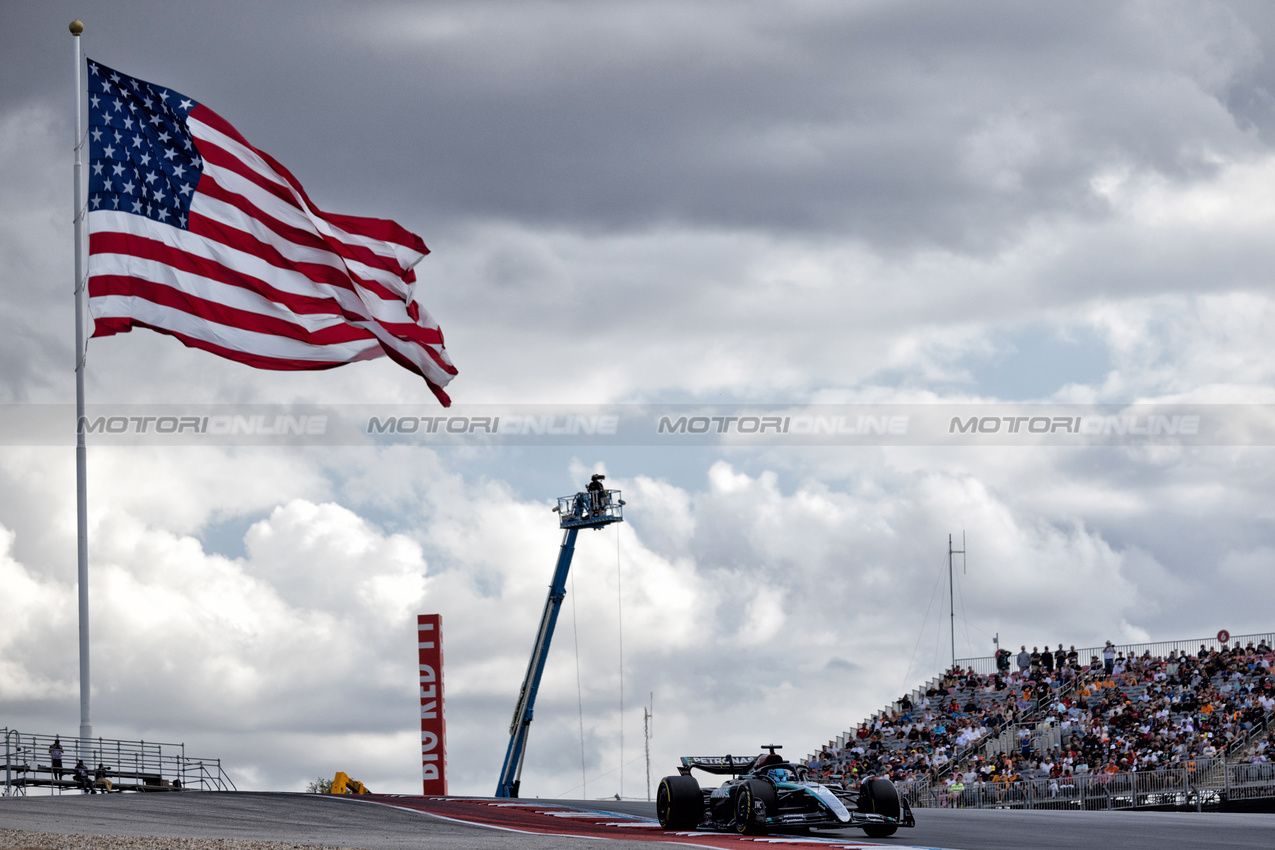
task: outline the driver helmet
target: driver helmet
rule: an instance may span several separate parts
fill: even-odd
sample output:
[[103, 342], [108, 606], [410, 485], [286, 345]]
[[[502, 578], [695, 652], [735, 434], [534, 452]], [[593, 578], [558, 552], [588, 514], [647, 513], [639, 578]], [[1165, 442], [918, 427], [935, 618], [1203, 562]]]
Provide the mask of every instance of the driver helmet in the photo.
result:
[[796, 782], [797, 778], [793, 770], [783, 767], [772, 768], [767, 771], [767, 775], [773, 780], [777, 782]]

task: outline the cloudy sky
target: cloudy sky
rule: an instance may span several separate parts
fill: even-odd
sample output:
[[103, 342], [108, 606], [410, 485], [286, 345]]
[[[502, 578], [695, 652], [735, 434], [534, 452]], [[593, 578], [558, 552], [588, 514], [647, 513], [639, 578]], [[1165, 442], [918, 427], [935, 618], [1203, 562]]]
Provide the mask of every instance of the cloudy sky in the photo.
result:
[[[441, 324], [460, 375], [448, 388], [459, 409], [471, 404], [1274, 403], [1275, 11], [1268, 3], [641, 3], [0, 3], [0, 7], [0, 410], [74, 401], [71, 151], [74, 135], [71, 18], [84, 18], [87, 56], [199, 99], [287, 166], [324, 210], [397, 219], [434, 251], [418, 268], [421, 298]], [[583, 535], [527, 750], [524, 796], [610, 796], [645, 796], [641, 705], [653, 700], [652, 774], [658, 780], [682, 753], [749, 752], [772, 740], [805, 754], [942, 667], [947, 657], [946, 535], [967, 533], [969, 571], [957, 578], [957, 655], [989, 655], [996, 633], [1006, 645], [1156, 640], [1273, 631], [1275, 475], [1269, 446], [955, 447], [670, 447], [603, 445], [89, 447], [94, 732], [105, 736], [186, 742], [189, 752], [221, 757], [240, 788], [285, 790], [343, 769], [380, 792], [418, 789], [414, 614], [443, 614], [452, 790], [491, 794], [559, 539], [550, 501], [603, 470], [629, 501], [625, 525]], [[0, 447], [0, 726], [73, 735], [79, 724], [73, 449], [15, 443]], [[140, 330], [89, 345], [88, 401], [100, 404], [433, 404], [421, 380], [385, 360], [311, 374], [261, 373]]]

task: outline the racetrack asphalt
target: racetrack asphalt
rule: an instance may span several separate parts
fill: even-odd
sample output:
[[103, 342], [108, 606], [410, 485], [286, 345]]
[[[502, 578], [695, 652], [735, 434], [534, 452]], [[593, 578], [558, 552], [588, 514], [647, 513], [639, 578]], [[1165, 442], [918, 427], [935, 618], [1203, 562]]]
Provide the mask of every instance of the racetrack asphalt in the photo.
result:
[[[157, 795], [40, 796], [0, 798], [0, 828], [64, 834], [258, 839], [386, 850], [427, 847], [448, 850], [531, 848], [535, 850], [601, 850], [597, 839], [513, 832], [433, 817], [418, 812], [346, 798], [276, 793], [186, 793]], [[1095, 812], [917, 809], [917, 828], [900, 830], [894, 838], [868, 842], [858, 829], [828, 835], [849, 843], [965, 850], [1070, 850], [1111, 847], [1126, 850], [1275, 848], [1275, 814], [1215, 813]], [[654, 805], [646, 802], [521, 800], [522, 803], [575, 807], [587, 811], [653, 818]], [[617, 850], [652, 850], [649, 841], [615, 840], [606, 845]], [[572, 819], [561, 818], [561, 832], [571, 831]], [[405, 797], [396, 802], [409, 803], [423, 798]]]

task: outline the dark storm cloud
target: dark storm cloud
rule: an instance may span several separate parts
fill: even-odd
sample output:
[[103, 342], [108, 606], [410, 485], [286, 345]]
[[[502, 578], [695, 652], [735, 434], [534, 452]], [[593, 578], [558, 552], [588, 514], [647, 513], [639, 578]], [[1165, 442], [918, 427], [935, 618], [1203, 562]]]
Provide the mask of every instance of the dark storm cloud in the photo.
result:
[[[193, 95], [230, 118], [252, 141], [287, 162], [319, 198], [339, 198], [384, 215], [419, 202], [433, 229], [466, 217], [512, 219], [537, 227], [639, 229], [666, 224], [824, 234], [865, 240], [883, 249], [933, 244], [969, 251], [999, 246], [1042, 215], [1102, 216], [1107, 209], [1090, 182], [1105, 170], [1130, 167], [1185, 181], [1212, 172], [1218, 155], [1240, 155], [1259, 144], [1250, 127], [1264, 126], [1271, 64], [1263, 58], [1275, 27], [1261, 7], [1120, 4], [914, 3], [837, 4], [491, 3], [436, 4], [226, 3], [181, 7], [121, 3], [93, 16], [85, 42], [91, 54]], [[15, 9], [4, 47], [24, 79], [17, 98], [61, 98], [65, 37], [34, 31], [64, 27], [61, 3]], [[386, 195], [386, 186], [407, 187], [416, 201]]]
[[[691, 11], [655, 3], [629, 7], [541, 6], [534, 22], [512, 11], [404, 11], [363, 21], [364, 45], [386, 44], [385, 61], [409, 71], [404, 100], [421, 106], [421, 148], [400, 159], [402, 169], [422, 161], [432, 203], [480, 215], [625, 228], [672, 222], [710, 227], [832, 232], [887, 246], [933, 243], [967, 248], [1000, 241], [1037, 215], [1103, 213], [1088, 182], [1104, 168], [1129, 165], [1184, 179], [1211, 170], [1206, 153], [1247, 146], [1219, 99], [1240, 89], [1256, 37], [1228, 14], [1205, 14], [1169, 27], [1132, 5], [1116, 16], [1087, 15], [1082, 7], [1044, 9], [1013, 4], [920, 4], [694, 6]], [[374, 127], [376, 105], [366, 102], [361, 126]]]

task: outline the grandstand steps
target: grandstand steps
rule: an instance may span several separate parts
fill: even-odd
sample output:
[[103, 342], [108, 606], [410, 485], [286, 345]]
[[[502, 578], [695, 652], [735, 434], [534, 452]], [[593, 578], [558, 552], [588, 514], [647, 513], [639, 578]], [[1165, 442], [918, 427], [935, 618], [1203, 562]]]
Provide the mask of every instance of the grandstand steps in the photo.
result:
[[[930, 689], [936, 688], [943, 677], [935, 676], [906, 695], [914, 705], [918, 703]], [[857, 727], [854, 727], [840, 734], [826, 744], [826, 748], [843, 748], [856, 739]], [[866, 721], [870, 724], [879, 718], [890, 716], [896, 711], [900, 710], [902, 699], [900, 698], [870, 715]], [[818, 756], [823, 747], [813, 753], [807, 756], [805, 760], [808, 761]]]

